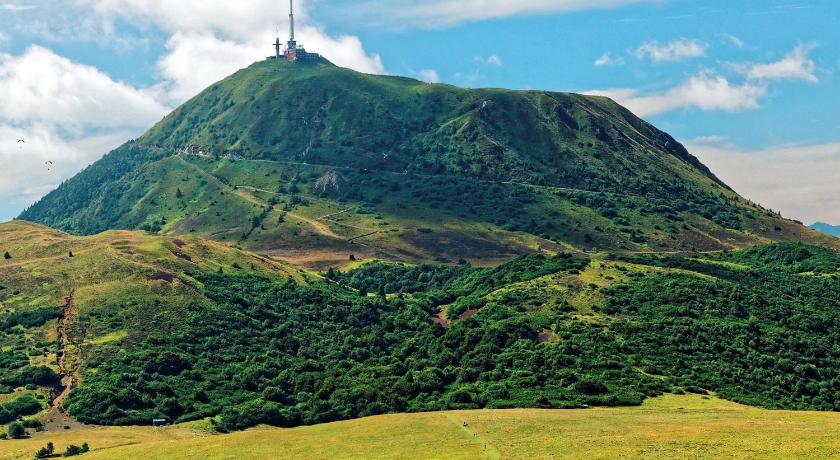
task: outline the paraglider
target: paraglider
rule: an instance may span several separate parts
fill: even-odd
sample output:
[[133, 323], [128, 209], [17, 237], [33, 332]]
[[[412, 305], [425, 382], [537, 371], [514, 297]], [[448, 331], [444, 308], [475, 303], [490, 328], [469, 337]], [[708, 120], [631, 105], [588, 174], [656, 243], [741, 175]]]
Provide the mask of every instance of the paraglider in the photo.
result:
[[46, 165], [48, 171], [50, 171], [52, 166], [53, 166], [53, 162], [51, 161], [46, 161], [45, 163], [45, 167]]

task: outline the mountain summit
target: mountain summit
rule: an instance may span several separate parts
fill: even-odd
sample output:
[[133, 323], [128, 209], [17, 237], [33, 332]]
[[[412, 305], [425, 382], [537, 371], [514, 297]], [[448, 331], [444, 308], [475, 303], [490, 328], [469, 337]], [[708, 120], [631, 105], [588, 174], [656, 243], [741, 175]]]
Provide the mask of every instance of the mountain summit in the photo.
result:
[[[139, 139], [125, 144], [69, 181], [22, 214], [22, 218], [83, 235], [116, 228], [199, 234], [294, 258], [302, 251], [323, 265], [346, 259], [349, 253], [409, 261], [499, 261], [541, 248], [607, 249], [633, 251], [687, 251], [727, 249], [774, 240], [825, 241], [799, 224], [784, 220], [738, 196], [677, 141], [607, 98], [555, 92], [460, 88], [399, 77], [367, 75], [335, 66], [321, 57], [302, 61], [270, 60], [254, 64], [217, 83], [174, 111]], [[342, 187], [322, 187], [325, 181]]]

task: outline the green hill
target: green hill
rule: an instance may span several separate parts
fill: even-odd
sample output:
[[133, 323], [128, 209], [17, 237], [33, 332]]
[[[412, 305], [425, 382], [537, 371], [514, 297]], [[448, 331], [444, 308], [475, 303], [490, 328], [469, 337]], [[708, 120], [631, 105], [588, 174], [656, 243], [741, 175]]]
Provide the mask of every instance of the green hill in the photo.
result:
[[172, 238], [114, 231], [91, 237], [74, 237], [31, 224], [15, 223], [0, 226], [0, 249], [12, 256], [1, 263], [0, 415], [13, 410], [26, 417], [46, 406], [51, 386], [64, 389], [54, 401], [82, 422], [109, 425], [144, 424], [161, 415], [182, 422], [210, 417], [216, 430], [229, 431], [264, 423], [280, 426], [306, 425], [386, 413], [485, 408], [563, 408], [641, 404], [646, 398], [668, 392], [715, 393], [733, 401], [771, 408], [837, 410], [839, 318], [833, 306], [840, 293], [840, 257], [831, 250], [795, 243], [760, 246], [742, 251], [692, 257], [673, 255], [527, 255], [495, 268], [438, 265], [418, 266], [373, 262], [344, 273], [330, 270], [324, 279], [227, 246], [194, 238]]
[[699, 251], [729, 249], [771, 241], [792, 240], [831, 245], [833, 241], [754, 205], [733, 192], [675, 140], [606, 98], [540, 91], [472, 90], [396, 77], [365, 75], [319, 61], [311, 63], [259, 62], [215, 84], [165, 118], [141, 138], [127, 143], [67, 182], [22, 214], [21, 218], [79, 234], [93, 234], [112, 229], [141, 229], [172, 234], [190, 233], [232, 243], [315, 268], [326, 268], [348, 260], [349, 256], [419, 262], [466, 260], [478, 264], [494, 264], [537, 250]]

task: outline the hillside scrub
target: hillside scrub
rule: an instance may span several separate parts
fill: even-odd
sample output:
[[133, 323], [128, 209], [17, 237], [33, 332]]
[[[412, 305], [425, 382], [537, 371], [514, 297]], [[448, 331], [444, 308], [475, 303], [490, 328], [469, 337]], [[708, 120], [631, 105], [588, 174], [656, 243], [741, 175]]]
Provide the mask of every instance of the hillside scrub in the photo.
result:
[[[105, 424], [144, 424], [160, 414], [181, 422], [215, 415], [218, 430], [227, 431], [264, 423], [280, 426], [311, 424], [384, 413], [491, 407], [579, 407], [583, 405], [638, 405], [647, 397], [670, 391], [715, 392], [735, 401], [772, 408], [838, 410], [840, 339], [836, 299], [840, 297], [840, 280], [836, 275], [816, 276], [767, 267], [747, 252], [739, 259], [755, 265], [726, 262], [733, 254], [702, 259], [674, 256], [634, 256], [652, 266], [681, 268], [681, 272], [646, 271], [633, 273], [601, 291], [604, 299], [598, 321], [578, 321], [564, 302], [539, 300], [536, 296], [499, 295], [511, 286], [548, 279], [573, 279], [589, 260], [567, 256], [528, 256], [495, 269], [366, 265], [345, 275], [333, 274], [337, 283], [396, 296], [359, 296], [358, 292], [322, 283], [303, 285], [273, 282], [249, 275], [214, 274], [199, 277], [217, 308], [190, 307], [182, 329], [150, 335], [123, 353], [99, 356], [87, 364], [97, 372], [84, 372], [83, 383], [64, 404], [81, 421]], [[444, 305], [451, 313], [467, 307], [478, 313], [442, 328], [430, 321]], [[766, 250], [783, 259], [802, 248], [779, 245]], [[539, 336], [548, 329], [555, 338], [545, 343]], [[792, 263], [809, 263], [797, 256]]]

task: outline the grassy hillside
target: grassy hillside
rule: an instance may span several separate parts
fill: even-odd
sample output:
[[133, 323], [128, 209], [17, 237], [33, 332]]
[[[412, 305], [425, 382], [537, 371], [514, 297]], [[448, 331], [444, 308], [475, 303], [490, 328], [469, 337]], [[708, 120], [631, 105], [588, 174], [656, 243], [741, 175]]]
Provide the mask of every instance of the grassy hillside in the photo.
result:
[[[160, 415], [182, 422], [212, 417], [212, 425], [221, 432], [267, 423], [279, 426], [307, 425], [385, 413], [459, 409], [527, 407], [550, 408], [633, 405], [665, 392], [715, 393], [730, 400], [770, 408], [838, 410], [838, 315], [832, 305], [840, 293], [840, 258], [831, 250], [794, 243], [777, 244], [720, 254], [668, 255], [529, 255], [495, 268], [366, 263], [344, 273], [330, 270], [322, 280], [218, 244], [120, 232], [79, 239], [27, 224], [13, 224], [4, 243], [14, 255], [4, 263], [3, 322], [16, 323], [2, 336], [12, 399], [55, 383], [55, 372], [75, 378], [58, 402], [82, 422], [108, 425], [143, 424]], [[46, 310], [43, 316], [23, 317], [19, 313], [53, 306], [63, 301], [61, 312]], [[34, 373], [40, 363], [53, 373]], [[65, 289], [56, 279], [75, 284]]]
[[121, 231], [116, 231], [90, 237], [74, 237], [52, 229], [22, 222], [0, 224], [0, 254], [7, 254], [0, 262], [0, 398], [2, 423], [9, 422], [2, 415], [6, 404], [28, 395], [35, 395], [45, 409], [54, 395], [77, 387], [82, 369], [89, 368], [91, 359], [131, 348], [132, 344], [142, 340], [152, 331], [159, 333], [176, 333], [186, 310], [212, 308], [213, 302], [203, 294], [204, 286], [196, 279], [203, 274], [222, 271], [258, 274], [269, 279], [294, 279], [302, 281], [309, 275], [265, 258], [246, 253], [221, 244], [190, 237], [168, 238]]
[[668, 395], [646, 401], [641, 407], [576, 410], [491, 410], [389, 415], [291, 429], [259, 428], [227, 435], [214, 435], [190, 426], [157, 429], [136, 427], [87, 429], [53, 433], [37, 433], [31, 439], [0, 442], [0, 459], [30, 459], [35, 451], [51, 440], [60, 453], [69, 444], [89, 443], [92, 451], [83, 458], [166, 459], [256, 459], [282, 456], [306, 459], [354, 458], [447, 458], [451, 459], [506, 458], [540, 459], [545, 458], [691, 458], [698, 457], [757, 458], [830, 458], [840, 451], [837, 413], [769, 411], [746, 407], [713, 398]]
[[260, 62], [217, 83], [172, 113], [138, 140], [127, 143], [76, 176], [20, 216], [76, 234], [93, 234], [112, 229], [145, 229], [169, 234], [192, 233], [268, 253], [316, 268], [326, 268], [356, 256], [412, 262], [468, 260], [478, 264], [495, 264], [541, 248], [659, 252], [731, 249], [764, 242], [789, 240], [836, 246], [835, 241], [760, 208], [735, 194], [674, 140], [608, 99], [542, 91], [470, 90], [444, 85], [430, 85], [406, 78], [364, 75], [320, 61], [312, 63]]

